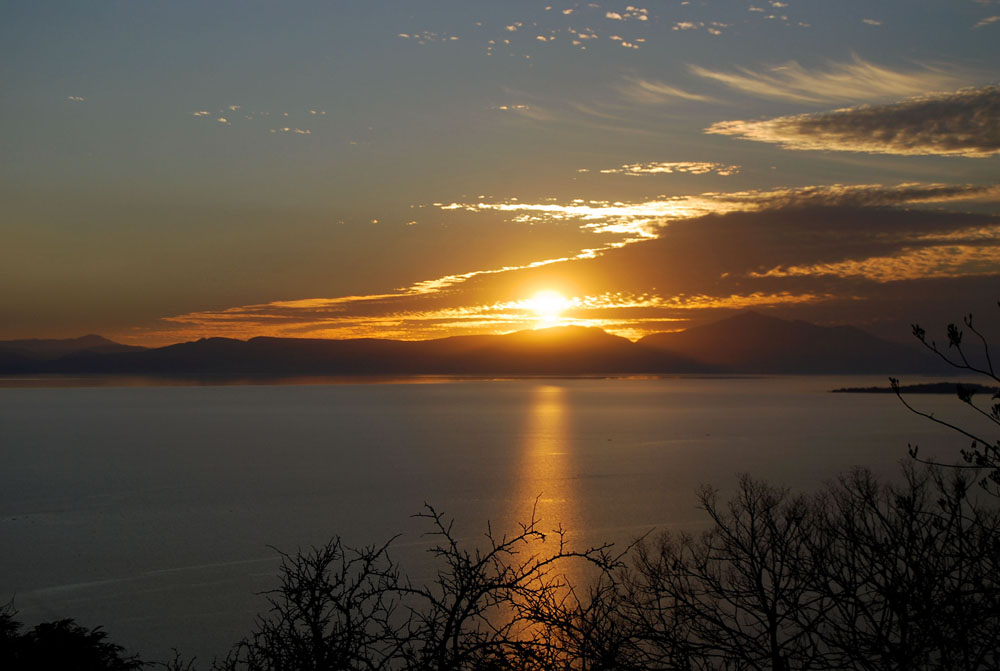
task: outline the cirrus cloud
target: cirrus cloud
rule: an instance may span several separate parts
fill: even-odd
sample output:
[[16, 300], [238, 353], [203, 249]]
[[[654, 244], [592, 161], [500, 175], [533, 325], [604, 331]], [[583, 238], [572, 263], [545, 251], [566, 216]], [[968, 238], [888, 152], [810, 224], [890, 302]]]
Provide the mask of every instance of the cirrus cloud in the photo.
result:
[[811, 104], [866, 101], [919, 95], [928, 91], [953, 89], [967, 82], [960, 76], [943, 68], [926, 66], [909, 70], [898, 70], [874, 64], [855, 56], [850, 62], [832, 63], [824, 70], [818, 71], [807, 69], [794, 60], [762, 71], [740, 68], [733, 72], [717, 71], [693, 65], [688, 69], [694, 74], [757, 97]]

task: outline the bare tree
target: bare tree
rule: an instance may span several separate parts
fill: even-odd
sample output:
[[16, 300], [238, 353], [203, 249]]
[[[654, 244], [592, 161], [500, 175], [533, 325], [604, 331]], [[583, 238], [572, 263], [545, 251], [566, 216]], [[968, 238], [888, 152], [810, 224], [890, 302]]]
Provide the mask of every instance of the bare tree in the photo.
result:
[[573, 588], [566, 577], [566, 562], [582, 562], [604, 574], [609, 574], [620, 565], [620, 554], [613, 553], [609, 543], [579, 551], [570, 548], [564, 531], [560, 528], [547, 535], [539, 530], [539, 521], [535, 514], [512, 535], [497, 535], [488, 527], [484, 547], [463, 548], [453, 533], [452, 524], [430, 505], [425, 510], [419, 517], [428, 521], [432, 528], [430, 535], [438, 540], [430, 551], [438, 565], [435, 580], [428, 586], [407, 588], [408, 597], [417, 599], [412, 604], [406, 659], [408, 668], [444, 671], [471, 669], [554, 669], [565, 665], [565, 638], [553, 635], [551, 615], [562, 608], [571, 597]]
[[356, 550], [344, 546], [338, 536], [321, 546], [292, 556], [281, 552], [280, 587], [268, 593], [270, 612], [259, 617], [256, 630], [240, 642], [216, 668], [225, 671], [309, 671], [342, 670], [377, 671], [393, 668], [403, 643], [406, 622], [398, 617], [401, 586], [398, 568], [388, 555], [388, 543]]
[[[943, 349], [933, 340], [928, 341], [926, 331], [918, 323], [912, 326], [913, 335], [930, 351], [958, 371], [979, 376], [996, 389], [1000, 384], [1000, 377], [994, 366], [989, 343], [985, 335], [974, 326], [972, 313], [963, 318], [963, 324], [977, 341], [971, 349], [964, 341], [964, 331], [953, 323], [947, 326], [947, 349]], [[890, 377], [890, 383], [897, 396], [910, 411], [935, 423], [948, 428], [970, 441], [970, 448], [961, 450], [964, 467], [986, 473], [979, 483], [987, 490], [1000, 496], [1000, 437], [991, 437], [979, 429], [942, 419], [915, 407], [903, 397], [898, 379]], [[958, 398], [971, 409], [992, 432], [1000, 429], [1000, 388], [993, 395], [990, 403], [984, 405], [976, 400], [976, 387], [960, 384], [955, 387]], [[913, 458], [920, 459], [918, 446], [910, 445], [910, 453]]]
[[564, 636], [553, 636], [554, 628], [545, 625], [561, 613], [573, 588], [565, 577], [566, 562], [579, 561], [608, 576], [621, 563], [621, 554], [612, 554], [610, 543], [580, 551], [569, 548], [564, 530], [543, 534], [535, 515], [512, 535], [497, 535], [488, 527], [483, 547], [464, 548], [454, 533], [452, 522], [429, 505], [417, 517], [429, 522], [434, 543], [429, 552], [436, 565], [435, 579], [428, 585], [414, 585], [387, 556], [391, 542], [358, 550], [345, 547], [337, 537], [324, 546], [292, 555], [281, 553], [280, 586], [269, 594], [270, 612], [258, 619], [256, 631], [240, 642], [216, 668], [222, 671], [358, 670], [418, 669], [443, 671], [576, 668], [566, 665], [568, 645]]
[[656, 652], [655, 656], [675, 668], [772, 669], [776, 670], [820, 668], [813, 661], [820, 658], [814, 631], [824, 611], [824, 596], [812, 589], [807, 574], [810, 569], [809, 543], [813, 522], [806, 500], [744, 476], [735, 497], [724, 506], [719, 503], [717, 491], [704, 487], [698, 497], [713, 526], [701, 536], [662, 537], [654, 551], [644, 547], [638, 554], [637, 577], [632, 579], [632, 594], [643, 600], [634, 605], [647, 627], [647, 642]]
[[996, 574], [1000, 536], [996, 511], [966, 496], [968, 481], [962, 473], [946, 479], [941, 470], [933, 467], [920, 470], [907, 467], [903, 484], [889, 485], [878, 482], [870, 472], [859, 468], [843, 476], [827, 492], [815, 498], [817, 526], [812, 540], [815, 563], [814, 588], [826, 592], [825, 613], [817, 630], [832, 668], [877, 670], [942, 669], [996, 669], [997, 629], [1000, 624], [1000, 592]]

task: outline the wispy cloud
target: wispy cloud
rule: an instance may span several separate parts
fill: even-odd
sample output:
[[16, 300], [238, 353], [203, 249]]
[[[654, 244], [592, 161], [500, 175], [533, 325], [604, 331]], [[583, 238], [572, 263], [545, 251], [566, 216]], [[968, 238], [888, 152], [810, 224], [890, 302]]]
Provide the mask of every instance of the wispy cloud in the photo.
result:
[[839, 184], [766, 190], [755, 190], [739, 192], [702, 194], [701, 198], [710, 198], [722, 203], [744, 204], [750, 206], [745, 209], [780, 209], [804, 207], [877, 207], [926, 203], [939, 203], [969, 201], [992, 202], [1000, 201], [1000, 184], [955, 184], [910, 182], [893, 185], [872, 184], [850, 185]]
[[662, 174], [687, 173], [699, 175], [713, 173], [722, 176], [729, 176], [739, 172], [741, 166], [707, 162], [650, 162], [626, 164], [615, 168], [599, 170], [604, 174], [622, 174], [630, 176], [638, 176]]
[[727, 72], [690, 65], [690, 71], [699, 76], [758, 97], [813, 104], [864, 101], [920, 95], [928, 91], [953, 89], [966, 83], [959, 75], [941, 68], [925, 66], [909, 70], [895, 70], [854, 57], [850, 62], [832, 63], [824, 70], [810, 70], [794, 61], [759, 71], [739, 67], [735, 72]]
[[1000, 256], [1000, 243], [986, 246], [958, 245], [942, 245], [918, 248], [903, 248], [899, 253], [883, 256], [874, 256], [858, 260], [847, 260], [838, 262], [776, 268], [752, 275], [757, 278], [778, 277], [784, 278], [833, 276], [843, 278], [861, 278], [879, 283], [972, 276], [1000, 276], [1000, 265], [997, 261]]
[[714, 98], [700, 93], [690, 92], [662, 82], [634, 77], [628, 77], [620, 88], [623, 96], [636, 102], [648, 104], [659, 104], [675, 102], [679, 100], [697, 102], [717, 102]]
[[82, 102], [86, 101], [86, 98], [81, 96], [69, 95], [71, 96], [67, 96], [67, 100], [71, 101], [72, 102]]
[[935, 183], [904, 183], [890, 186], [878, 184], [846, 185], [839, 184], [766, 190], [754, 190], [731, 192], [708, 192], [693, 196], [679, 196], [657, 200], [630, 203], [579, 199], [565, 204], [551, 202], [535, 203], [517, 201], [454, 203], [439, 206], [446, 210], [464, 210], [470, 212], [496, 211], [513, 213], [514, 221], [530, 224], [576, 222], [583, 229], [596, 233], [622, 235], [624, 244], [658, 237], [661, 229], [674, 222], [714, 214], [811, 207], [877, 207], [909, 204], [969, 201], [1000, 201], [1000, 184], [986, 185], [955, 185]]
[[706, 129], [707, 133], [735, 136], [744, 139], [778, 144], [787, 149], [802, 150], [825, 150], [904, 155], [947, 155], [982, 158], [1000, 154], [1000, 87], [991, 86], [982, 88], [964, 89], [953, 93], [921, 97], [889, 105], [852, 107], [825, 113], [789, 116], [760, 121], [744, 120], [718, 122]]
[[1000, 21], [1000, 15], [995, 15], [993, 16], [987, 17], [977, 22], [973, 27], [975, 29], [981, 28], [992, 24]]

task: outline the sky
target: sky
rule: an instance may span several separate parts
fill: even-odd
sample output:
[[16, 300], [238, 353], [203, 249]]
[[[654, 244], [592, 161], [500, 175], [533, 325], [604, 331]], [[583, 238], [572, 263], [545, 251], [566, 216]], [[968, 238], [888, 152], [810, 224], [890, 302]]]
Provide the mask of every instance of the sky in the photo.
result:
[[0, 5], [0, 339], [72, 337], [90, 333], [148, 346], [215, 336], [432, 338], [567, 324], [593, 325], [629, 338], [706, 323], [746, 309], [823, 324], [855, 324], [885, 336], [909, 337], [909, 324], [942, 325], [967, 313], [994, 317], [1000, 297], [1000, 0], [661, 0], [618, 2], [439, 0], [142, 0], [44, 1]]

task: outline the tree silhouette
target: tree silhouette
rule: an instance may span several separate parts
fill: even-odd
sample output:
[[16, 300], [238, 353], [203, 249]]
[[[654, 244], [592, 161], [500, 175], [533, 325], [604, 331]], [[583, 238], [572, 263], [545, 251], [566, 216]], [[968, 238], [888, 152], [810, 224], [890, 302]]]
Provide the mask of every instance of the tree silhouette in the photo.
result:
[[[933, 340], [928, 341], [926, 331], [918, 323], [912, 326], [913, 335], [930, 351], [958, 371], [987, 378], [990, 385], [997, 387], [989, 405], [981, 405], [974, 397], [976, 392], [975, 388], [960, 384], [956, 385], [956, 396], [972, 410], [977, 417], [985, 420], [984, 424], [991, 432], [1000, 429], [1000, 379], [994, 366], [987, 337], [973, 325], [973, 314], [963, 317], [963, 325], [976, 339], [975, 352], [963, 342], [965, 332], [953, 323], [947, 325], [947, 349], [943, 349]], [[917, 408], [907, 401], [901, 392], [898, 379], [890, 378], [891, 387], [903, 404], [912, 412], [942, 426], [946, 427], [971, 441], [969, 448], [959, 451], [965, 463], [956, 466], [982, 471], [986, 475], [979, 481], [983, 488], [995, 495], [1000, 495], [1000, 437], [990, 437], [980, 429], [944, 420]], [[909, 449], [913, 458], [920, 459], [918, 446], [912, 444]]]
[[358, 550], [345, 547], [337, 537], [323, 546], [293, 555], [281, 553], [280, 586], [268, 594], [271, 610], [259, 618], [255, 632], [240, 642], [216, 668], [228, 671], [340, 670], [427, 669], [446, 671], [501, 669], [556, 669], [566, 646], [563, 638], [549, 635], [553, 630], [536, 613], [544, 609], [561, 617], [569, 586], [563, 574], [566, 562], [581, 561], [607, 575], [620, 565], [620, 555], [613, 555], [609, 544], [578, 551], [568, 547], [564, 531], [542, 534], [535, 515], [512, 536], [498, 536], [488, 527], [484, 547], [465, 548], [454, 535], [452, 523], [428, 504], [418, 518], [430, 523], [429, 537], [435, 540], [429, 552], [436, 565], [435, 579], [428, 585], [414, 585], [387, 555], [391, 542]]
[[25, 632], [21, 632], [22, 625], [14, 619], [16, 613], [10, 603], [0, 609], [0, 667], [6, 671], [36, 671], [46, 669], [64, 669], [76, 671], [137, 671], [145, 666], [138, 657], [125, 655], [124, 648], [107, 640], [107, 635], [100, 627], [89, 629], [81, 626], [71, 619], [64, 619], [39, 624]]

